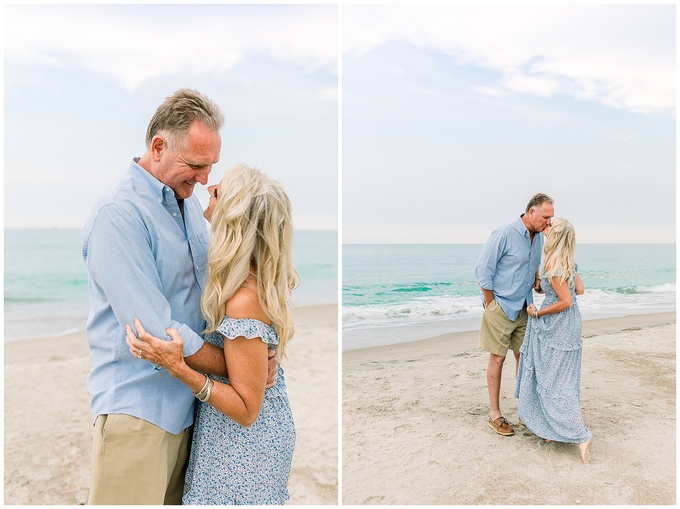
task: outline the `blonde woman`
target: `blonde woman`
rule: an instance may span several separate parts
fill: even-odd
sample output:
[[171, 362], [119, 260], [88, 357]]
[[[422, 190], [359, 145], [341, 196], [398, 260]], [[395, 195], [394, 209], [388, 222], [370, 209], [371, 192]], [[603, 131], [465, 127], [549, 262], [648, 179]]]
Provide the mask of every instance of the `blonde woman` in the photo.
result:
[[208, 269], [201, 306], [206, 320], [205, 340], [223, 349], [229, 378], [211, 377], [192, 369], [184, 362], [181, 337], [176, 330], [167, 329], [172, 341], [163, 341], [146, 333], [139, 321], [135, 321], [139, 340], [128, 325], [128, 345], [133, 356], [158, 364], [189, 387], [199, 400], [192, 445], [182, 503], [199, 505], [282, 504], [289, 498], [287, 487], [295, 441], [295, 429], [288, 401], [282, 367], [278, 366], [278, 376], [275, 385], [266, 389], [269, 350], [274, 350], [280, 359], [294, 330], [287, 299], [298, 278], [292, 266], [292, 230], [290, 201], [280, 185], [256, 170], [245, 166], [237, 166], [228, 172], [219, 185], [209, 187], [210, 201], [204, 216], [211, 222], [212, 238], [208, 252]]
[[579, 444], [583, 463], [589, 463], [589, 448], [593, 437], [583, 421], [580, 404], [580, 382], [582, 341], [581, 336], [582, 322], [575, 295], [584, 294], [584, 286], [574, 261], [575, 243], [575, 232], [573, 226], [564, 218], [556, 218], [546, 239], [543, 251], [543, 265], [541, 269], [541, 287], [546, 295], [539, 311], [533, 304], [527, 307], [529, 319], [525, 336], [520, 352], [520, 362], [515, 397], [519, 398], [518, 413], [521, 420], [534, 434], [546, 440]]

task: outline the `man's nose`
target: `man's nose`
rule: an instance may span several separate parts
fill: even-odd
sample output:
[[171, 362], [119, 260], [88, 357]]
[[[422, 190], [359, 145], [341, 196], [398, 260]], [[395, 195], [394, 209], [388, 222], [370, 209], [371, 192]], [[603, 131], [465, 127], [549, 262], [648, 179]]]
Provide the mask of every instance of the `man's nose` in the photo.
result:
[[207, 184], [209, 175], [212, 168], [212, 165], [205, 170], [200, 172], [196, 174], [195, 180], [201, 184], [201, 185], [205, 185]]

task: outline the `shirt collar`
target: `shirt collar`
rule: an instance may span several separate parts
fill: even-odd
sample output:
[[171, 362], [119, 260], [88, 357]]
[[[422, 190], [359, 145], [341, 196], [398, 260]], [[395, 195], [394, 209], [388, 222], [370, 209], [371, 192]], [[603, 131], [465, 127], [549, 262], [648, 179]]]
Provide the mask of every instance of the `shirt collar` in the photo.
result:
[[149, 189], [156, 199], [158, 199], [160, 204], [168, 193], [167, 188], [174, 198], [174, 192], [164, 184], [151, 175], [151, 174], [138, 164], [139, 158], [134, 158], [131, 163], [129, 170], [129, 174], [135, 179], [139, 179], [146, 183]]
[[514, 224], [514, 227], [520, 234], [528, 239], [530, 239], [530, 234], [528, 230], [524, 224], [522, 218], [525, 214], [521, 214], [518, 218]]

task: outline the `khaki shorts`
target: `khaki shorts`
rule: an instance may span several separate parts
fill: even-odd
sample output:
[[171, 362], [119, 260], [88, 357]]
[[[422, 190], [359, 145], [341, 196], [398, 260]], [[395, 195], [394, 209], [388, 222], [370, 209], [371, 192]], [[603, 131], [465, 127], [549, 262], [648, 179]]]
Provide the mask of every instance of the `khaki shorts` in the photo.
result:
[[92, 478], [88, 505], [143, 505], [180, 505], [192, 436], [192, 426], [176, 435], [169, 433], [146, 421], [132, 416], [121, 414], [98, 415], [95, 424], [93, 447]]
[[480, 329], [480, 336], [479, 347], [487, 352], [504, 357], [510, 349], [518, 353], [523, 342], [527, 324], [528, 316], [525, 308], [521, 310], [517, 320], [513, 321], [507, 318], [498, 302], [494, 299], [486, 308], [483, 314]]

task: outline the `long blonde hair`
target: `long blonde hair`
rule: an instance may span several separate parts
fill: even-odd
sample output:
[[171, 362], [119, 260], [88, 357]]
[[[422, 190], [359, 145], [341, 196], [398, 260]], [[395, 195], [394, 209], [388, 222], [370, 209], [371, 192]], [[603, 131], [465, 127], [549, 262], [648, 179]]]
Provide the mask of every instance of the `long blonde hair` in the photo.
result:
[[226, 303], [247, 279], [253, 263], [256, 269], [258, 296], [260, 304], [271, 321], [279, 337], [277, 352], [279, 358], [285, 354], [286, 343], [294, 335], [294, 325], [288, 302], [291, 290], [297, 286], [298, 277], [292, 262], [292, 209], [290, 201], [280, 184], [272, 180], [256, 169], [243, 165], [236, 165], [226, 174], [219, 185], [219, 195], [211, 219], [212, 238], [208, 252], [207, 280], [202, 298], [202, 310], [207, 323], [206, 332], [212, 332], [219, 326], [225, 315]]
[[572, 224], [564, 218], [559, 217], [554, 219], [543, 249], [543, 274], [550, 279], [558, 275], [563, 283], [566, 281], [571, 288], [575, 283], [574, 271], [575, 267], [574, 255], [576, 243], [575, 230]]

